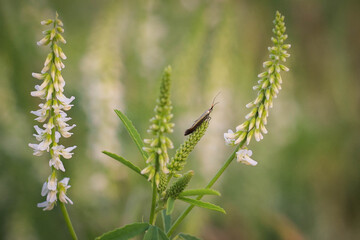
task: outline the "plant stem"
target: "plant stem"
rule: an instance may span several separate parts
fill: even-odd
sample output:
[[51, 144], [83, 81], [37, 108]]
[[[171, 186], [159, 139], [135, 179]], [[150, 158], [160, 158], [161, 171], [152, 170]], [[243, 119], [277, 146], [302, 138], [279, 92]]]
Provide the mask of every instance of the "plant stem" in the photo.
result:
[[[205, 188], [211, 188], [214, 184], [224, 172], [230, 164], [235, 157], [236, 155], [236, 153], [240, 147], [242, 147], [245, 142], [246, 141], [242, 141], [236, 148], [234, 151], [215, 175], [209, 182], [206, 186]], [[177, 219], [171, 227], [167, 233], [167, 236], [170, 237], [176, 228], [184, 219], [190, 212], [194, 207], [194, 205], [190, 205]], [[199, 200], [205, 195], [200, 195], [195, 199]]]
[[70, 233], [72, 237], [72, 239], [76, 240], [78, 239], [74, 229], [71, 222], [70, 218], [65, 205], [64, 203], [60, 201], [60, 205], [61, 209], [62, 212], [66, 223]]
[[155, 220], [156, 220], [155, 216], [156, 216], [155, 212], [156, 202], [157, 192], [157, 188], [155, 178], [153, 178], [153, 182], [152, 187], [153, 188], [152, 195], [152, 200], [150, 216], [149, 223], [153, 225], [155, 224]]

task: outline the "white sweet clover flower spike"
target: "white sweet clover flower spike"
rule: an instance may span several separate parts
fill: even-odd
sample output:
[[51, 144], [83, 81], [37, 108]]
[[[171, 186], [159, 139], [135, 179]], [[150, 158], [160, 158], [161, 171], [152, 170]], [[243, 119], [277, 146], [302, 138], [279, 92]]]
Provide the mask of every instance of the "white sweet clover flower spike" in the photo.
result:
[[243, 163], [247, 165], [256, 166], [257, 164], [257, 162], [249, 157], [253, 156], [252, 155], [252, 151], [245, 148], [243, 148], [236, 152], [237, 157], [237, 161]]
[[60, 201], [66, 203], [73, 203], [66, 195], [66, 190], [70, 187], [68, 184], [69, 178], [65, 178], [58, 183], [56, 176], [56, 169], [65, 173], [65, 168], [61, 158], [70, 159], [73, 155], [72, 151], [76, 146], [66, 148], [65, 146], [57, 144], [61, 136], [68, 138], [73, 134], [69, 131], [77, 125], [69, 125], [67, 122], [72, 119], [64, 112], [74, 106], [70, 103], [76, 98], [74, 97], [67, 98], [63, 93], [65, 84], [64, 79], [60, 73], [65, 66], [62, 61], [67, 58], [58, 44], [58, 42], [67, 43], [61, 34], [64, 32], [62, 20], [58, 19], [57, 12], [55, 20], [45, 20], [40, 23], [43, 25], [53, 25], [52, 29], [43, 32], [44, 36], [41, 40], [36, 43], [40, 46], [50, 45], [51, 52], [47, 56], [45, 60], [44, 65], [40, 73], [32, 73], [32, 76], [43, 82], [35, 86], [35, 91], [31, 91], [31, 96], [38, 97], [45, 101], [39, 104], [40, 109], [30, 112], [38, 118], [34, 119], [42, 124], [42, 127], [35, 125], [36, 134], [33, 134], [39, 143], [35, 144], [32, 143], [28, 145], [34, 150], [33, 154], [39, 156], [48, 151], [50, 155], [49, 165], [52, 169], [52, 173], [48, 179], [44, 184], [41, 193], [42, 196], [46, 197], [46, 201], [37, 205], [45, 210], [52, 210], [57, 200], [57, 196], [59, 196]]
[[265, 126], [267, 123], [267, 119], [269, 115], [269, 109], [273, 107], [273, 99], [276, 98], [281, 88], [282, 80], [280, 73], [282, 71], [290, 71], [287, 67], [282, 64], [291, 55], [286, 52], [292, 45], [283, 43], [289, 37], [285, 33], [286, 29], [283, 16], [277, 11], [274, 23], [275, 27], [272, 29], [275, 36], [270, 39], [274, 43], [274, 47], [268, 47], [270, 60], [263, 63], [264, 71], [258, 75], [259, 79], [258, 84], [252, 88], [258, 92], [256, 99], [245, 106], [252, 109], [245, 117], [247, 121], [236, 127], [235, 133], [230, 130], [226, 133], [224, 135], [226, 145], [236, 145], [244, 141], [245, 141], [248, 146], [252, 138], [254, 135], [255, 140], [259, 141], [263, 139], [263, 134], [267, 134], [267, 130]]

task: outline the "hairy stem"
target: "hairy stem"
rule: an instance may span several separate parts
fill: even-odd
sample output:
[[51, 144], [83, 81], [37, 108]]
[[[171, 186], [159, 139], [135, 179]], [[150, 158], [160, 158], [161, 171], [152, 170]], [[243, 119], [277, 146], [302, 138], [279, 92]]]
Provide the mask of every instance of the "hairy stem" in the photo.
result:
[[[211, 188], [224, 172], [230, 164], [235, 157], [236, 156], [236, 152], [238, 151], [240, 147], [242, 147], [245, 142], [246, 141], [242, 141], [236, 148], [234, 151], [215, 175], [209, 182], [206, 186], [205, 188]], [[190, 205], [177, 219], [171, 227], [167, 233], [168, 238], [169, 237], [171, 236], [173, 232], [184, 219], [190, 212], [194, 207], [194, 205]], [[195, 199], [199, 200], [205, 195], [200, 195]]]
[[74, 229], [68, 213], [66, 207], [64, 203], [60, 201], [60, 205], [61, 209], [62, 212], [66, 223], [69, 231], [72, 237], [72, 239], [76, 240], [78, 239]]

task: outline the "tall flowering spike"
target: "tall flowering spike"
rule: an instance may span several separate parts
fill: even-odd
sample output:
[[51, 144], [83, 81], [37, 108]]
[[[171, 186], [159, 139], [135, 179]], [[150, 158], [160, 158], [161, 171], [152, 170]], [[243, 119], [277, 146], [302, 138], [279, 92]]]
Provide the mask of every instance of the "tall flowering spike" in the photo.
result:
[[76, 98], [74, 97], [67, 98], [63, 93], [65, 82], [61, 74], [62, 69], [66, 66], [61, 62], [67, 58], [58, 43], [67, 43], [61, 34], [64, 32], [62, 21], [58, 17], [57, 12], [55, 19], [44, 20], [40, 23], [43, 25], [52, 25], [51, 29], [43, 32], [44, 36], [41, 40], [36, 43], [40, 46], [50, 45], [50, 52], [47, 56], [42, 69], [40, 73], [32, 73], [32, 76], [43, 82], [35, 87], [35, 91], [30, 92], [33, 97], [38, 97], [44, 101], [39, 104], [40, 109], [30, 112], [36, 116], [35, 120], [42, 124], [42, 127], [35, 125], [34, 127], [36, 131], [35, 137], [38, 142], [34, 144], [30, 143], [29, 145], [34, 151], [34, 155], [39, 156], [46, 152], [50, 154], [49, 166], [51, 167], [51, 174], [48, 179], [44, 184], [41, 193], [42, 196], [47, 196], [45, 201], [37, 205], [45, 210], [52, 210], [59, 196], [60, 201], [67, 203], [72, 201], [65, 195], [66, 191], [70, 186], [68, 186], [69, 178], [65, 178], [58, 182], [56, 175], [59, 170], [65, 173], [65, 168], [61, 158], [70, 159], [73, 155], [72, 151], [77, 146], [67, 147], [59, 144], [61, 136], [68, 138], [73, 134], [69, 131], [77, 125], [69, 125], [67, 122], [72, 119], [64, 112], [74, 106], [70, 103]]
[[172, 133], [173, 131], [174, 124], [170, 122], [173, 116], [171, 113], [172, 108], [171, 103], [170, 96], [171, 74], [171, 68], [169, 65], [164, 71], [161, 82], [160, 91], [160, 95], [157, 100], [157, 104], [154, 110], [156, 115], [150, 119], [150, 126], [148, 132], [154, 137], [143, 141], [149, 146], [143, 149], [149, 153], [149, 157], [146, 162], [147, 163], [147, 167], [143, 169], [141, 173], [144, 174], [149, 173], [149, 180], [155, 177], [156, 184], [159, 185], [160, 179], [160, 172], [165, 174], [170, 173], [166, 165], [169, 161], [169, 158], [167, 150], [169, 148], [173, 148], [173, 144], [171, 140], [165, 135], [168, 133]]
[[209, 125], [209, 120], [206, 120], [197, 128], [177, 150], [174, 157], [172, 158], [170, 163], [168, 166], [168, 168], [172, 174], [175, 174], [183, 169], [184, 166], [189, 155], [195, 147], [196, 145], [204, 135]]
[[[273, 107], [273, 99], [276, 98], [281, 89], [282, 79], [280, 73], [282, 71], [289, 71], [289, 69], [283, 64], [290, 55], [287, 51], [291, 46], [290, 44], [285, 44], [284, 41], [289, 37], [285, 33], [286, 28], [283, 17], [277, 10], [275, 20], [273, 21], [274, 25], [273, 32], [276, 35], [270, 39], [274, 44], [274, 46], [268, 48], [270, 54], [269, 56], [270, 60], [264, 62], [263, 65], [265, 71], [259, 74], [258, 84], [252, 88], [257, 91], [257, 97], [251, 102], [246, 105], [246, 107], [252, 109], [246, 116], [246, 121], [236, 127], [236, 131], [228, 130], [228, 132], [223, 134], [227, 145], [235, 145], [245, 141], [248, 146], [253, 136], [256, 141], [260, 141], [267, 132], [266, 126], [269, 113], [269, 109]], [[255, 166], [255, 161], [251, 163], [249, 156], [251, 156], [251, 150], [242, 149], [238, 153], [238, 161]]]

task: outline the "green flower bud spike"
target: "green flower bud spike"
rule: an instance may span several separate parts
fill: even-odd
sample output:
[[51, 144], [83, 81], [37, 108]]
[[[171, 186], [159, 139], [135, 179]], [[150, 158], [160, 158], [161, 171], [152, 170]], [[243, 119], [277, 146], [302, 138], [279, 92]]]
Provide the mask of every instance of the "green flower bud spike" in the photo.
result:
[[251, 110], [246, 116], [247, 121], [236, 127], [236, 131], [235, 133], [231, 130], [224, 134], [225, 141], [227, 145], [236, 145], [245, 139], [248, 146], [252, 138], [254, 135], [255, 140], [259, 141], [264, 138], [262, 134], [266, 134], [268, 132], [265, 126], [267, 123], [267, 119], [269, 115], [269, 109], [273, 107], [273, 99], [276, 98], [281, 89], [282, 79], [280, 75], [280, 71], [289, 71], [289, 69], [283, 64], [290, 55], [287, 51], [292, 45], [283, 43], [289, 37], [285, 34], [286, 26], [285, 28], [284, 17], [277, 11], [275, 19], [273, 22], [274, 24], [273, 33], [276, 35], [270, 39], [274, 44], [274, 46], [268, 48], [270, 53], [269, 56], [270, 60], [263, 63], [265, 71], [259, 74], [258, 84], [253, 87], [253, 89], [258, 91], [256, 99], [246, 105], [247, 108], [251, 108]]
[[143, 150], [149, 153], [149, 157], [146, 162], [147, 163], [147, 167], [143, 169], [141, 173], [145, 174], [149, 173], [149, 182], [153, 177], [158, 187], [161, 179], [160, 173], [166, 174], [170, 172], [166, 166], [169, 161], [167, 150], [169, 148], [173, 148], [173, 142], [164, 134], [173, 132], [174, 124], [170, 122], [173, 116], [171, 113], [172, 108], [170, 98], [171, 72], [171, 68], [169, 65], [164, 71], [163, 76], [161, 82], [160, 91], [160, 95], [157, 100], [157, 104], [154, 110], [156, 115], [150, 119], [150, 126], [147, 132], [154, 136], [150, 139], [145, 139], [144, 142], [150, 146], [148, 147], [144, 147]]
[[194, 174], [194, 171], [190, 170], [192, 171], [190, 171], [186, 173], [180, 178], [175, 182], [173, 184], [166, 192], [164, 199], [165, 201], [170, 197], [174, 199], [176, 199], [179, 195], [187, 186]]
[[183, 169], [185, 164], [186, 164], [186, 160], [191, 152], [192, 152], [196, 145], [204, 135], [209, 125], [209, 120], [205, 120], [187, 139], [177, 150], [175, 155], [172, 159], [168, 167], [170, 171], [170, 173], [175, 174]]
[[158, 193], [160, 194], [164, 192], [166, 189], [168, 181], [167, 175], [161, 172], [160, 173], [160, 181], [157, 188], [158, 189]]

